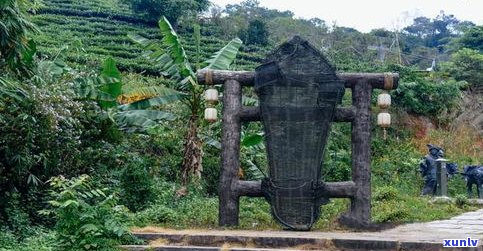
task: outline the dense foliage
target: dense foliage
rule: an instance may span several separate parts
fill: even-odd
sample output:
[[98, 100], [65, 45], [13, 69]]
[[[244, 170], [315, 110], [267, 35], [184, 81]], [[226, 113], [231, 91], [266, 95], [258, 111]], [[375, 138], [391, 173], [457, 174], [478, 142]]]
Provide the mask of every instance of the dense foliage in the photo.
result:
[[263, 46], [268, 44], [268, 31], [266, 25], [263, 21], [257, 20], [252, 20], [254, 21], [250, 21], [247, 30], [241, 30], [239, 33], [240, 38], [247, 44], [250, 45], [261, 45]]
[[168, 0], [130, 0], [125, 2], [130, 4], [133, 10], [139, 13], [142, 13], [145, 19], [154, 22], [158, 21], [164, 15], [170, 22], [176, 26], [181, 16], [197, 15], [196, 13], [204, 11], [208, 9], [210, 2], [206, 0], [174, 0], [176, 1]]
[[[377, 222], [407, 222], [439, 219], [473, 209], [464, 198], [464, 179], [450, 179], [450, 195], [458, 198], [456, 204], [436, 205], [418, 194], [423, 180], [416, 171], [419, 158], [425, 154], [427, 142], [444, 146], [449, 157], [460, 165], [481, 163], [483, 142], [473, 127], [459, 128], [452, 126], [453, 117], [461, 112], [461, 99], [466, 89], [477, 90], [482, 81], [481, 27], [443, 13], [434, 18], [417, 17], [411, 25], [398, 31], [379, 29], [364, 34], [350, 27], [328, 26], [323, 20], [295, 18], [293, 12], [273, 10], [260, 6], [258, 1], [250, 0], [212, 10], [201, 17], [194, 17], [209, 6], [205, 0], [133, 0], [44, 0], [40, 8], [24, 0], [5, 0], [0, 5], [0, 71], [8, 73], [0, 75], [0, 250], [110, 250], [120, 243], [133, 242], [127, 233], [128, 226], [157, 225], [170, 228], [217, 228], [217, 201], [221, 123], [208, 124], [200, 120], [205, 105], [202, 99], [203, 88], [197, 84], [196, 71], [205, 67], [216, 69], [253, 70], [274, 47], [295, 34], [300, 34], [325, 53], [339, 71], [396, 72], [400, 74], [400, 87], [392, 92], [395, 125], [388, 129], [388, 140], [382, 139], [382, 131], [374, 125], [372, 145], [373, 220]], [[350, 123], [333, 124], [325, 154], [323, 174], [326, 181], [351, 180]], [[260, 122], [242, 126], [240, 179], [259, 180], [266, 176], [267, 164]], [[240, 229], [281, 229], [271, 218], [269, 206], [263, 199], [242, 198]], [[335, 220], [348, 206], [348, 200], [336, 199], [322, 208], [322, 216], [314, 228], [324, 230], [339, 228]], [[248, 88], [243, 97], [243, 105], [257, 105], [257, 99]], [[342, 104], [351, 105], [351, 92], [347, 91]], [[34, 34], [30, 18], [42, 32]], [[28, 10], [39, 13], [29, 17]], [[238, 34], [246, 42], [234, 39]], [[193, 173], [197, 178], [188, 183]], [[158, 22], [161, 15], [168, 17]]]
[[[32, 83], [25, 83], [13, 82], [1, 86], [0, 115], [1, 134], [0, 139], [1, 144], [0, 151], [0, 185], [2, 197], [8, 198], [7, 193], [16, 191], [24, 195], [28, 193], [30, 189], [40, 186], [52, 176], [64, 173], [74, 175], [88, 171], [91, 167], [85, 163], [83, 158], [84, 150], [89, 151], [83, 145], [84, 140], [91, 131], [83, 125], [90, 123], [88, 114], [95, 111], [94, 107], [86, 108], [90, 105], [75, 101], [72, 90], [66, 89], [60, 85], [38, 86]], [[4, 205], [9, 199], [0, 201], [0, 215], [4, 215]]]
[[417, 77], [412, 80], [413, 81], [401, 83], [399, 87], [394, 93], [394, 101], [397, 106], [408, 112], [429, 117], [434, 118], [446, 111], [450, 111], [458, 105], [461, 98], [461, 94], [460, 89], [466, 85], [463, 83], [452, 80], [447, 80], [433, 81], [418, 77]]
[[0, 70], [8, 66], [12, 70], [17, 73], [24, 72], [25, 70], [24, 65], [32, 63], [32, 54], [28, 52], [34, 48], [35, 46], [34, 42], [30, 40], [28, 36], [31, 32], [36, 31], [35, 25], [31, 23], [26, 13], [28, 9], [34, 7], [36, 1], [20, 0], [3, 0], [0, 4]]
[[483, 52], [483, 25], [478, 25], [480, 26], [476, 26], [472, 27], [468, 30], [457, 40], [461, 47], [477, 50], [479, 50], [480, 53]]
[[455, 79], [459, 80], [463, 80], [468, 82], [474, 86], [483, 86], [483, 53], [477, 51], [472, 49], [467, 48], [463, 48], [452, 55], [446, 69]]
[[67, 179], [62, 176], [50, 178], [49, 183], [51, 188], [49, 204], [53, 209], [46, 210], [42, 210], [41, 213], [47, 215], [53, 215], [57, 221], [55, 227], [58, 234], [57, 248], [61, 250], [116, 250], [116, 246], [120, 244], [123, 237], [129, 233], [126, 227], [127, 216], [127, 212], [123, 206], [118, 206], [116, 197], [111, 194], [106, 194], [108, 189], [99, 189], [92, 186], [88, 176], [82, 175], [77, 178]]

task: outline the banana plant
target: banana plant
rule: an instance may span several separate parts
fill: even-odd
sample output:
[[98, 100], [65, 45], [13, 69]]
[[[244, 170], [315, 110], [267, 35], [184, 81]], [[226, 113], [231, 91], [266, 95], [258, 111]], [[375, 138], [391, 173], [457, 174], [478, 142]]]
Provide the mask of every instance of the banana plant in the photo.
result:
[[[267, 170], [265, 145], [263, 143], [264, 134], [260, 127], [254, 124], [247, 125], [242, 127], [240, 147], [240, 165], [238, 173], [241, 178], [247, 180], [261, 180], [266, 177], [265, 171]], [[204, 134], [202, 137], [205, 144], [215, 148], [221, 150], [221, 142], [216, 139], [214, 135]], [[243, 95], [242, 98], [242, 106], [258, 106], [258, 99]], [[221, 130], [221, 122], [217, 122], [210, 125], [211, 128], [216, 128], [219, 130], [207, 130], [208, 133]]]
[[[182, 98], [183, 94], [177, 91], [164, 86], [152, 86], [136, 88], [132, 89], [128, 92], [123, 90], [122, 77], [120, 71], [117, 69], [115, 59], [109, 58], [104, 61], [102, 74], [98, 76], [85, 77], [76, 79], [74, 87], [79, 97], [86, 99], [96, 100], [101, 108], [107, 111], [109, 117], [117, 123], [120, 128], [128, 132], [143, 131], [157, 125], [159, 120], [173, 120], [177, 117], [169, 112], [152, 109], [152, 108], [178, 101]], [[142, 98], [132, 102], [123, 102], [123, 100], [130, 100], [133, 96]]]
[[[187, 122], [187, 133], [185, 134], [181, 177], [183, 185], [188, 185], [190, 174], [200, 177], [202, 169], [202, 142], [198, 134], [200, 124], [199, 119], [203, 107], [203, 102], [202, 98], [203, 88], [199, 84], [197, 80], [196, 73], [193, 69], [179, 37], [167, 19], [163, 16], [158, 23], [159, 28], [162, 38], [161, 42], [150, 40], [138, 35], [130, 34], [129, 36], [132, 40], [141, 45], [144, 50], [147, 57], [159, 68], [162, 75], [175, 81], [174, 89], [186, 94], [182, 101], [188, 108], [190, 112]], [[214, 54], [211, 58], [204, 62], [207, 66], [203, 69], [228, 69], [235, 58], [242, 43], [241, 39], [235, 38], [224, 47]], [[197, 70], [201, 69], [199, 60], [200, 42], [200, 27], [195, 24], [194, 35], [197, 46], [197, 52], [195, 65]]]
[[[265, 146], [263, 143], [263, 133], [250, 131], [250, 132], [243, 130], [241, 134], [240, 153], [240, 161], [239, 174], [240, 178], [243, 178], [249, 180], [261, 180], [266, 177], [265, 172], [261, 169], [264, 169], [258, 160], [265, 158]], [[221, 142], [211, 137], [205, 135], [204, 138], [206, 144], [215, 148], [221, 150]]]

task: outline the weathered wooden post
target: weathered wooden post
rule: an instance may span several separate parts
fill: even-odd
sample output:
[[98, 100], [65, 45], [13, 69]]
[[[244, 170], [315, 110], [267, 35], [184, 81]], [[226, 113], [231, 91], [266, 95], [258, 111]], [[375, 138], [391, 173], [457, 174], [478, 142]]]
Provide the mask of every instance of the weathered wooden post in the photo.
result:
[[234, 188], [238, 181], [238, 172], [240, 165], [240, 144], [241, 124], [239, 115], [241, 107], [241, 84], [235, 80], [227, 80], [224, 84], [222, 131], [222, 136], [221, 169], [219, 185], [219, 198], [220, 202], [219, 213], [219, 225], [224, 226], [233, 226], [238, 225], [239, 205], [239, 196]]
[[352, 99], [355, 109], [356, 115], [352, 122], [352, 132], [351, 136], [352, 144], [352, 179], [358, 189], [351, 201], [350, 211], [340, 220], [347, 225], [354, 226], [361, 224], [369, 224], [371, 216], [371, 169], [370, 165], [371, 159], [370, 143], [371, 139], [371, 103], [372, 87], [366, 79], [360, 79], [352, 88]]
[[[371, 154], [370, 150], [371, 132], [371, 97], [373, 88], [391, 90], [397, 88], [399, 74], [385, 73], [338, 73], [337, 77], [344, 82], [344, 87], [352, 89], [352, 106], [346, 107], [336, 107], [334, 115], [334, 122], [351, 122], [352, 128], [352, 181], [330, 182], [324, 182], [322, 191], [327, 198], [348, 198], [352, 200], [349, 210], [340, 219], [342, 224], [355, 228], [365, 228], [370, 226], [371, 212]], [[241, 105], [241, 86], [254, 86], [255, 73], [250, 71], [202, 71], [198, 73], [198, 83], [219, 84], [224, 85], [221, 167], [219, 189], [220, 202], [219, 207], [219, 226], [238, 226], [239, 206], [239, 196], [263, 197], [261, 181], [243, 181], [238, 178], [241, 127], [241, 122], [260, 121], [261, 117], [260, 107], [245, 107]], [[297, 38], [296, 42], [302, 46], [307, 46], [304, 40]]]

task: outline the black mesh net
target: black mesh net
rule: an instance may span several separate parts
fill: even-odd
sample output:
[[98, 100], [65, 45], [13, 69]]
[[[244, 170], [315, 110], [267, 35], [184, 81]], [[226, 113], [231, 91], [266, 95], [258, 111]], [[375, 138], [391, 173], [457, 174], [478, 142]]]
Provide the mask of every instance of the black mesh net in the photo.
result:
[[309, 230], [318, 217], [320, 206], [328, 201], [321, 178], [321, 169], [325, 146], [336, 106], [341, 101], [344, 91], [344, 84], [337, 77], [333, 69], [319, 52], [302, 39], [297, 37], [279, 47], [269, 58], [267, 63], [262, 65], [256, 69], [255, 85], [256, 91], [259, 97], [269, 162], [269, 178], [262, 181], [262, 189], [267, 199], [271, 205], [273, 217], [287, 228], [295, 230]]

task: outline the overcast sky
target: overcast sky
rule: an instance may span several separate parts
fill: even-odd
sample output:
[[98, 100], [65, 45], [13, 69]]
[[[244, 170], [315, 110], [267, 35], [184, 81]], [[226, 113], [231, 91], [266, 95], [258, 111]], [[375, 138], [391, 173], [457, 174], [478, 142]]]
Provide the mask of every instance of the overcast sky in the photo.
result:
[[[410, 24], [413, 18], [419, 16], [424, 16], [432, 18], [436, 17], [442, 9], [447, 14], [452, 14], [460, 20], [466, 20], [471, 21], [478, 25], [483, 24], [483, 0], [399, 0], [395, 1], [387, 0], [327, 0], [322, 1], [310, 0], [260, 0], [260, 5], [271, 9], [288, 10], [292, 11], [296, 17], [310, 18], [315, 17], [322, 19], [330, 26], [335, 22], [338, 26], [351, 27], [363, 32], [367, 32], [375, 28], [386, 28], [391, 30], [395, 28], [402, 28]], [[242, 2], [241, 0], [210, 0], [214, 3], [223, 7], [227, 4], [234, 4]]]

